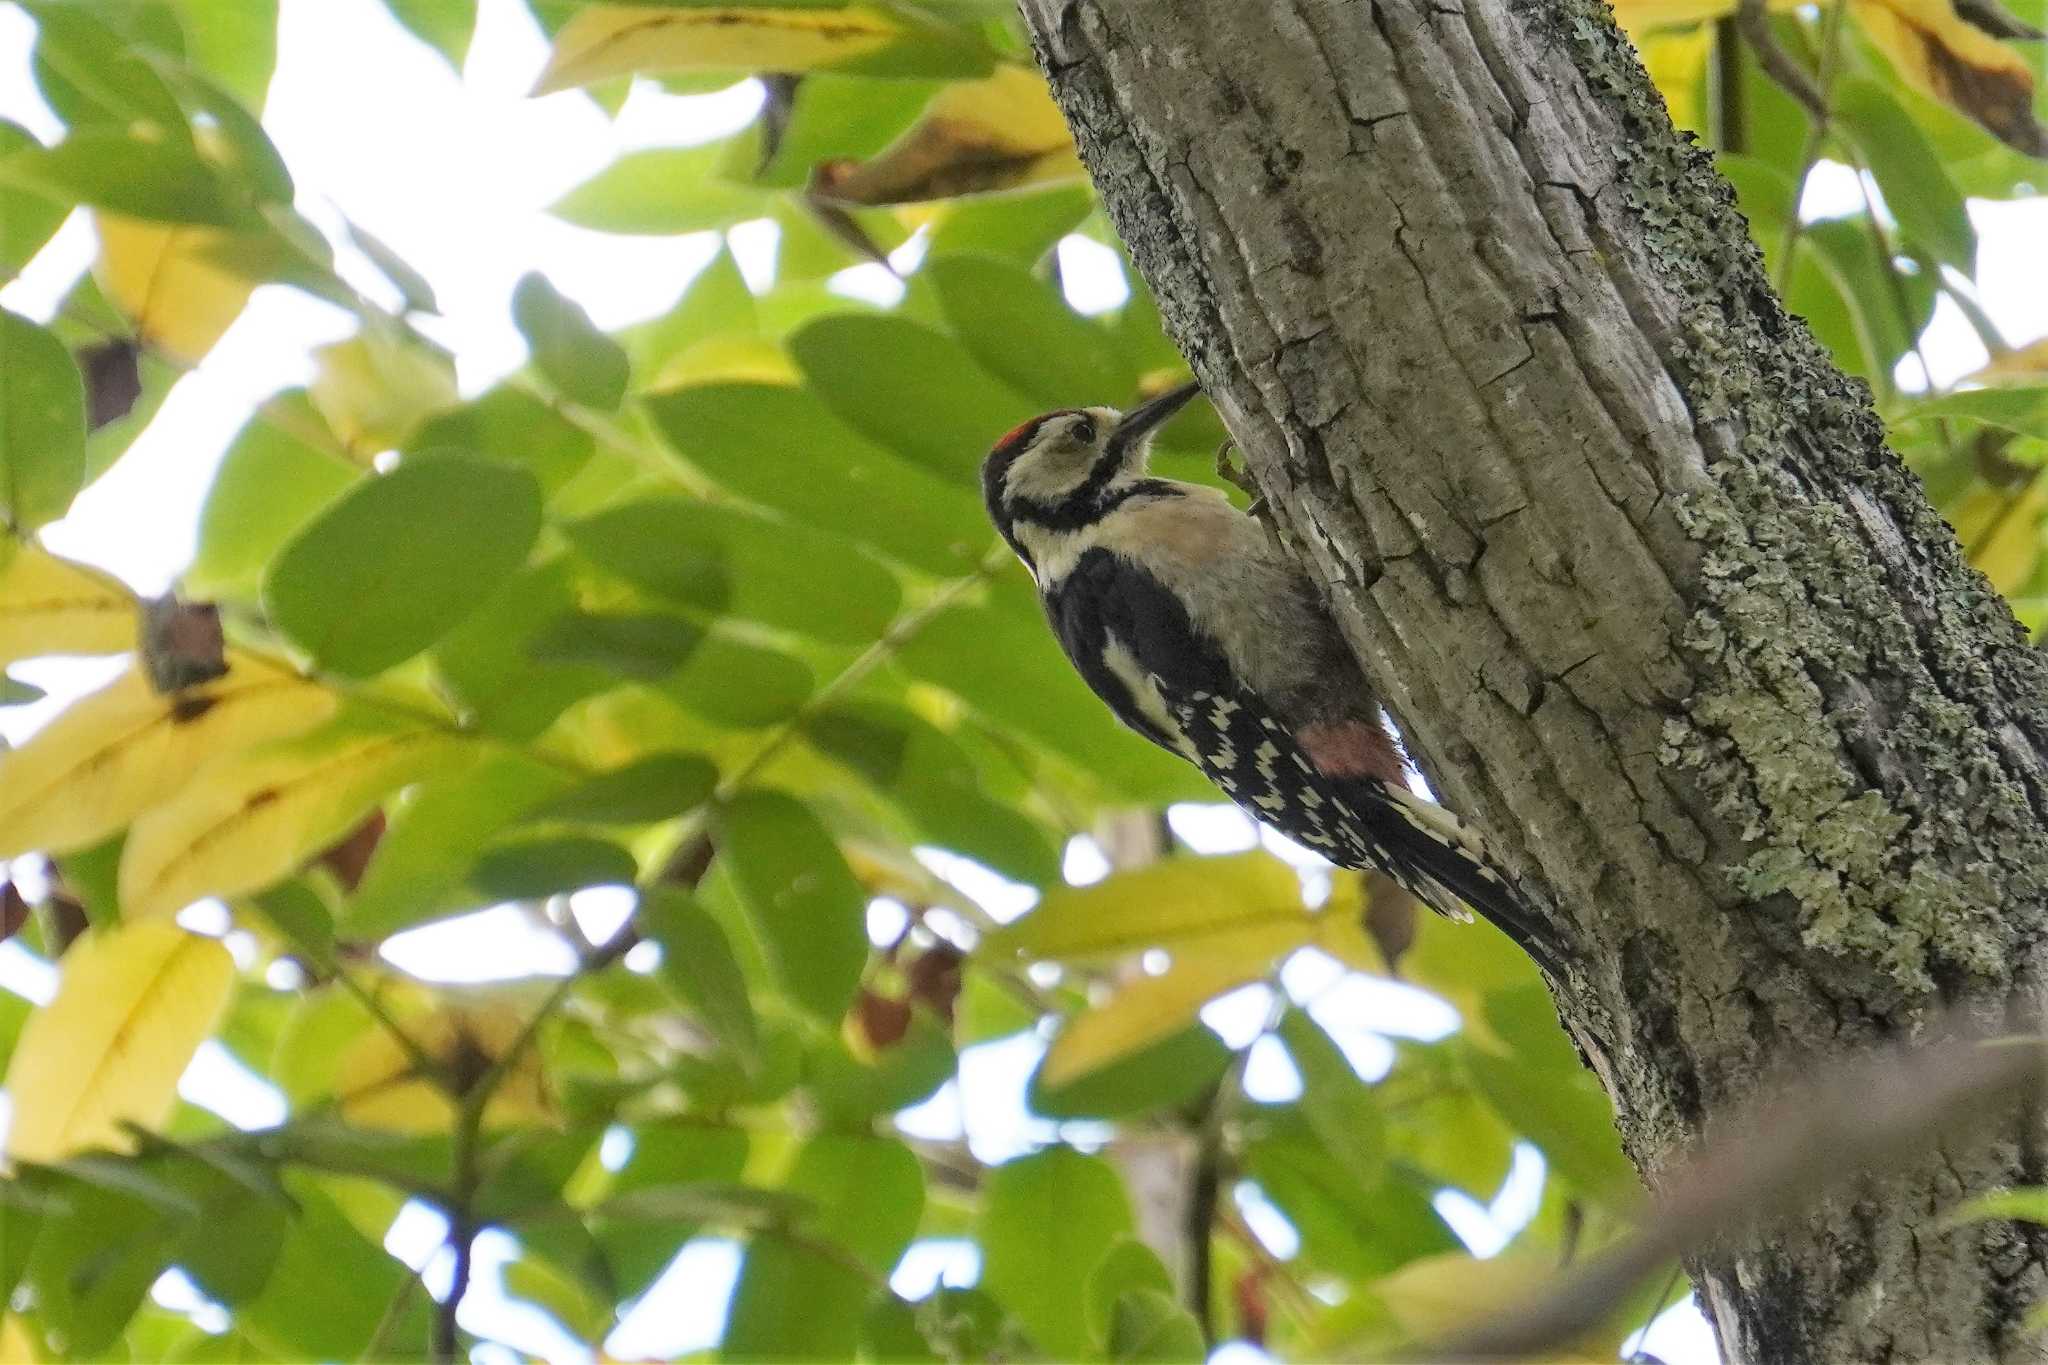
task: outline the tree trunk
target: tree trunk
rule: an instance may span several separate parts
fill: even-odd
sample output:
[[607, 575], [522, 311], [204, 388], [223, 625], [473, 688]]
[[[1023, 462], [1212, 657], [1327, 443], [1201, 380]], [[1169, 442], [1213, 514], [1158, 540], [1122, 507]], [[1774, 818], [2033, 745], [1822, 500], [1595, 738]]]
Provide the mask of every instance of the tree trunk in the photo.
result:
[[[1041, 57], [1115, 222], [1298, 553], [1319, 581], [1446, 803], [1476, 819], [1578, 947], [1577, 967], [1557, 1003], [1615, 1101], [1625, 1146], [1653, 1188], [1726, 1106], [1753, 1098], [1786, 1068], [1876, 1041], [1924, 1037], [1951, 1009], [1983, 1028], [2038, 1019], [2042, 1002], [2048, 677], [2009, 614], [1888, 448], [1862, 386], [1844, 378], [1778, 301], [1711, 159], [1680, 136], [1598, 0], [1021, 0]], [[1730, 1360], [2012, 1359], [2039, 1355], [2018, 1321], [2048, 1286], [2048, 1242], [2010, 1222], [1943, 1229], [1941, 1215], [1967, 1194], [2047, 1179], [2038, 1115], [1851, 1183], [1801, 1217], [1700, 1251], [1688, 1265]]]

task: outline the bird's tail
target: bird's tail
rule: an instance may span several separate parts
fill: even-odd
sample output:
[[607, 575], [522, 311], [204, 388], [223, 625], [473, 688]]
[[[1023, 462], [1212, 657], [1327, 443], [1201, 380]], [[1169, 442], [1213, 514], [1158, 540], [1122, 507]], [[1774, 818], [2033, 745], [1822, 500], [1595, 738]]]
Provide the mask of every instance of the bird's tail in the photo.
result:
[[1432, 909], [1452, 919], [1469, 921], [1475, 912], [1506, 934], [1555, 980], [1564, 981], [1562, 943], [1557, 933], [1531, 908], [1508, 878], [1494, 866], [1482, 835], [1450, 811], [1394, 783], [1360, 777], [1344, 783], [1343, 799], [1358, 817], [1366, 838], [1375, 846], [1381, 868]]

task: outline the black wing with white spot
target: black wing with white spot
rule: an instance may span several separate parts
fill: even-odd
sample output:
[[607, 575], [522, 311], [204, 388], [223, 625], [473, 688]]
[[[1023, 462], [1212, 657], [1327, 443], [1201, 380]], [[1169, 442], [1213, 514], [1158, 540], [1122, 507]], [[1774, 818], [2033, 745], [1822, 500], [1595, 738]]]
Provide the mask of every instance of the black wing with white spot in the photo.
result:
[[1316, 768], [1287, 725], [1239, 680], [1216, 644], [1196, 629], [1180, 600], [1141, 567], [1104, 549], [1091, 549], [1056, 586], [1046, 604], [1055, 632], [1083, 677], [1128, 727], [1193, 762], [1246, 812], [1343, 867], [1381, 870], [1440, 914], [1469, 920], [1468, 904], [1554, 970], [1556, 957], [1547, 950], [1546, 935], [1511, 888], [1489, 864], [1478, 836], [1448, 811], [1400, 787], [1369, 777], [1330, 778]]

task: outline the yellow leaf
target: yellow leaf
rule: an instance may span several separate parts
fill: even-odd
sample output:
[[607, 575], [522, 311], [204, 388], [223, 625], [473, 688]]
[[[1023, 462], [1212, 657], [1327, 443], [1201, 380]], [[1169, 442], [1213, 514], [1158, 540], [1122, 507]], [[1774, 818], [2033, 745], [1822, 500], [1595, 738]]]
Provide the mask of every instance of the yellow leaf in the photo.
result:
[[1050, 888], [1034, 911], [989, 937], [988, 948], [998, 953], [1073, 962], [1116, 957], [1149, 947], [1194, 946], [1257, 924], [1286, 924], [1305, 940], [1314, 931], [1296, 872], [1268, 853], [1256, 852], [1208, 858], [1174, 857], [1142, 869], [1115, 874], [1090, 886]]
[[380, 331], [365, 331], [355, 337], [315, 350], [315, 374], [307, 395], [348, 454], [360, 459], [400, 446], [427, 417], [455, 405], [459, 398], [452, 367], [444, 357]]
[[1961, 16], [1951, 0], [1854, 0], [1852, 10], [1875, 45], [1885, 53], [1903, 83], [1960, 111], [2019, 152], [2048, 157], [2048, 130], [2036, 119], [2033, 111], [2035, 76], [2027, 58], [1999, 38], [2026, 34], [2026, 27], [2004, 15], [1988, 0], [1974, 9], [2004, 20], [2000, 34]]
[[136, 819], [123, 848], [118, 882], [124, 914], [137, 919], [174, 914], [201, 897], [238, 895], [259, 890], [292, 872], [309, 856], [346, 834], [384, 795], [464, 752], [459, 742], [433, 730], [370, 728], [343, 720], [312, 734], [233, 755], [205, 768], [169, 801]]
[[708, 338], [688, 347], [665, 361], [648, 387], [657, 391], [690, 385], [735, 382], [794, 386], [800, 378], [785, 352], [775, 343], [755, 337], [728, 336]]
[[[1616, 19], [1640, 48], [1644, 37], [1656, 29], [1696, 24], [1734, 14], [1739, 6], [1737, 0], [1621, 0], [1614, 6]], [[1776, 12], [1789, 12], [1798, 9], [1803, 0], [1767, 0], [1767, 9]]]
[[26, 1021], [6, 1078], [14, 1113], [6, 1153], [18, 1161], [51, 1162], [92, 1147], [128, 1148], [123, 1122], [155, 1128], [171, 1113], [180, 1076], [200, 1043], [213, 1034], [235, 986], [233, 958], [219, 941], [193, 935], [170, 923], [148, 923], [87, 932], [63, 955], [57, 998]]
[[1311, 940], [1316, 921], [1299, 918], [1292, 921], [1255, 924], [1208, 935], [1199, 950], [1175, 953], [1172, 964], [1160, 975], [1133, 978], [1120, 986], [1110, 1000], [1069, 1020], [1050, 1048], [1041, 1075], [1041, 1085], [1058, 1086], [1117, 1061], [1185, 1028], [1209, 1001], [1240, 986], [1265, 979], [1280, 960]]
[[1983, 383], [2037, 383], [2048, 376], [2048, 336], [2030, 344], [1994, 357], [1983, 368], [1967, 377], [1971, 380]]
[[9, 1314], [0, 1314], [0, 1361], [8, 1365], [30, 1365], [40, 1359], [35, 1347], [34, 1338], [24, 1326], [19, 1318]]
[[154, 691], [139, 669], [133, 666], [107, 687], [75, 703], [18, 750], [0, 755], [0, 858], [31, 851], [60, 853], [95, 844], [128, 824], [136, 815], [173, 795], [204, 763], [230, 751], [312, 728], [333, 714], [338, 700], [326, 688], [240, 651], [229, 651], [229, 673], [217, 680], [167, 697]]
[[[1556, 1266], [1541, 1256], [1519, 1252], [1510, 1252], [1482, 1260], [1463, 1253], [1444, 1253], [1412, 1261], [1372, 1284], [1372, 1290], [1403, 1331], [1418, 1341], [1429, 1342], [1455, 1336], [1497, 1312], [1532, 1298], [1555, 1277]], [[1608, 1321], [1532, 1359], [1551, 1361], [1612, 1360], [1634, 1321]], [[1631, 1314], [1642, 1311], [1635, 1303], [1626, 1304]]]
[[1681, 128], [1703, 130], [1705, 115], [1701, 100], [1706, 62], [1715, 42], [1715, 29], [1701, 23], [1690, 28], [1665, 29], [1637, 37], [1636, 43], [1647, 74], [1664, 98], [1672, 123]]
[[125, 652], [136, 645], [137, 604], [132, 594], [118, 579], [92, 568], [59, 558], [30, 543], [0, 540], [0, 666], [22, 659], [51, 655], [98, 655]]
[[877, 155], [864, 163], [834, 162], [818, 166], [810, 192], [828, 200], [865, 205], [914, 203], [1078, 179], [1085, 174], [1065, 123], [1039, 72], [1031, 66], [1003, 65], [987, 78], [951, 83], [934, 98], [918, 122]]
[[884, 49], [905, 33], [905, 27], [880, 10], [860, 5], [838, 8], [695, 7], [657, 10], [628, 5], [599, 4], [579, 10], [556, 34], [549, 60], [533, 93], [539, 96], [616, 76], [714, 70], [798, 72], [839, 65]]
[[[418, 1075], [412, 1056], [389, 1032], [380, 1026], [363, 1034], [344, 1052], [338, 1068], [336, 1087], [344, 1117], [361, 1126], [411, 1132], [448, 1132], [455, 1117], [455, 1108], [445, 1089]], [[402, 1028], [447, 1076], [473, 1081], [513, 1047], [525, 1028], [525, 1015], [505, 1004], [449, 1008], [401, 1019]], [[538, 1051], [529, 1046], [496, 1090], [483, 1115], [486, 1125], [502, 1126], [554, 1116]]]
[[258, 281], [236, 270], [229, 262], [270, 254], [266, 238], [219, 228], [143, 221], [101, 211], [96, 215], [101, 247], [94, 273], [107, 297], [136, 323], [141, 334], [160, 350], [189, 365], [199, 362], [240, 314]]
[[2001, 594], [2012, 595], [2030, 579], [2041, 554], [2041, 517], [2048, 508], [2048, 489], [2039, 478], [2021, 490], [2004, 490], [1983, 486], [1974, 488], [1949, 510], [1949, 517], [1970, 563], [1986, 576]]

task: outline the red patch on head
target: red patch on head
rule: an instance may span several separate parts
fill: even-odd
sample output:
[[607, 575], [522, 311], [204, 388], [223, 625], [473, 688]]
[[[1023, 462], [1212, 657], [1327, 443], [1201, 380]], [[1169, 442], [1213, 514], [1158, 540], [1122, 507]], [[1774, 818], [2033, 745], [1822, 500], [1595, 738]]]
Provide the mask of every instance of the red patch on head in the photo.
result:
[[991, 449], [991, 453], [1003, 453], [1026, 441], [1046, 422], [1071, 410], [1061, 410], [1035, 417], [1013, 428], [1002, 436]]
[[1392, 737], [1377, 725], [1357, 720], [1308, 724], [1295, 732], [1295, 738], [1319, 772], [1332, 777], [1370, 777], [1405, 786], [1402, 757]]

